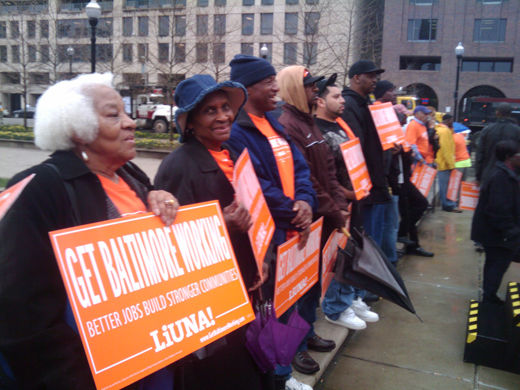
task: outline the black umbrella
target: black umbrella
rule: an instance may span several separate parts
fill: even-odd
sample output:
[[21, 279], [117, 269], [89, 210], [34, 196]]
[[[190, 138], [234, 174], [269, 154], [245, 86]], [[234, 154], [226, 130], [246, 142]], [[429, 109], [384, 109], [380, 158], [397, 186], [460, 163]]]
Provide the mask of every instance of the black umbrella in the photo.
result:
[[345, 249], [338, 248], [338, 255], [336, 263], [336, 273], [335, 278], [339, 281], [369, 291], [402, 307], [414, 314], [416, 313], [407, 291], [406, 287], [401, 277], [395, 268], [389, 261], [375, 241], [369, 236], [354, 229], [352, 237], [346, 230], [342, 230], [349, 238]]

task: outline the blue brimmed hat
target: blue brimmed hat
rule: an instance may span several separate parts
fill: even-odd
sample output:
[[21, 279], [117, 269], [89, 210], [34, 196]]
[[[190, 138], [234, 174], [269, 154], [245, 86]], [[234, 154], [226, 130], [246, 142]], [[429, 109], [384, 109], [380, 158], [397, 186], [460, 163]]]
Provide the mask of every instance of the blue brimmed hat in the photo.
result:
[[218, 84], [212, 76], [204, 74], [197, 74], [187, 79], [182, 81], [177, 87], [175, 91], [175, 102], [178, 108], [175, 114], [175, 120], [177, 129], [181, 136], [181, 141], [185, 134], [185, 130], [188, 113], [192, 110], [208, 95], [215, 91], [222, 90], [227, 93], [231, 107], [236, 114], [245, 103], [247, 99], [247, 92], [243, 85], [239, 83], [231, 81], [225, 81]]

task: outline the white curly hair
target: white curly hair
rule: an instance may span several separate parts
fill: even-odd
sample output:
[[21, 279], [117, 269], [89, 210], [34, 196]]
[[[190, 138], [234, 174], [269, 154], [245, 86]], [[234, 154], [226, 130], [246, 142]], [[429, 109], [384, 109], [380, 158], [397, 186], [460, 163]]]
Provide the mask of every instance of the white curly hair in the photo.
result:
[[36, 106], [34, 133], [36, 146], [42, 149], [54, 151], [59, 150], [68, 150], [74, 147], [73, 137], [75, 136], [85, 142], [91, 142], [96, 139], [98, 132], [98, 123], [97, 114], [95, 110], [91, 90], [97, 86], [107, 86], [113, 88], [113, 75], [109, 73], [82, 74], [72, 79], [59, 82], [47, 89], [39, 99]]

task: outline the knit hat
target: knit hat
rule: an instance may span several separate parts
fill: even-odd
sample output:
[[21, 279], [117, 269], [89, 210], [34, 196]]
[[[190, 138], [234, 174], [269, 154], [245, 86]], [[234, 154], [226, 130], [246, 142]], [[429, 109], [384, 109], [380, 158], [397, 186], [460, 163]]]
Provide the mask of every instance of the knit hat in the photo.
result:
[[276, 74], [274, 67], [266, 60], [258, 57], [240, 54], [239, 54], [234, 57], [230, 63], [231, 72], [230, 73], [230, 78], [232, 81], [240, 83], [247, 87]]
[[189, 112], [193, 110], [206, 96], [216, 91], [221, 90], [226, 92], [231, 106], [235, 114], [240, 110], [247, 100], [247, 93], [245, 89], [241, 84], [231, 81], [226, 81], [218, 83], [214, 80], [212, 76], [204, 74], [197, 74], [182, 81], [177, 87], [175, 91], [175, 102], [178, 107], [175, 113], [175, 120], [177, 129], [181, 136], [181, 140], [185, 135], [185, 131], [186, 123]]
[[387, 80], [381, 80], [377, 82], [373, 93], [375, 98], [378, 99], [382, 97], [386, 92], [395, 88], [394, 84]]

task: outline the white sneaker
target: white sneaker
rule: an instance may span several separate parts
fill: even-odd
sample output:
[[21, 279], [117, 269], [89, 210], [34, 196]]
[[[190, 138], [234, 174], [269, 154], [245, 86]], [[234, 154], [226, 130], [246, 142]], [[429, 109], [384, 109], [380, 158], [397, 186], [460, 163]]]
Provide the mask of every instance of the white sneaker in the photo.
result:
[[285, 390], [312, 390], [312, 387], [297, 380], [293, 377], [292, 377], [285, 382]]
[[353, 309], [349, 307], [344, 311], [340, 315], [337, 320], [333, 320], [325, 315], [326, 320], [332, 323], [354, 330], [361, 330], [366, 328], [366, 322], [362, 319], [357, 316]]
[[371, 311], [369, 306], [359, 297], [352, 303], [351, 307], [357, 316], [363, 320], [367, 322], [376, 322], [380, 319], [377, 313]]

